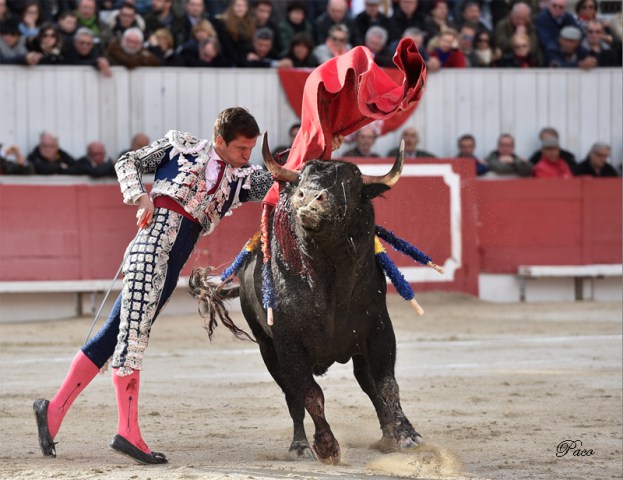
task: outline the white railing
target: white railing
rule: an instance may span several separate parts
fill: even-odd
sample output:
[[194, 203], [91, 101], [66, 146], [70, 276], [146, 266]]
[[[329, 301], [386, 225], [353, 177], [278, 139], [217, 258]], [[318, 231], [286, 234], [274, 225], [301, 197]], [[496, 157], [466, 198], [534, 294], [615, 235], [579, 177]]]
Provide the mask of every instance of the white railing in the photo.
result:
[[[287, 129], [297, 118], [287, 103], [275, 69], [196, 69], [170, 68], [127, 70], [115, 67], [112, 79], [103, 78], [94, 70], [84, 67], [34, 67], [1, 66], [0, 71], [0, 143], [17, 143], [26, 153], [34, 147], [42, 130], [49, 130], [59, 135], [62, 147], [74, 156], [83, 156], [87, 142], [98, 139], [104, 142], [111, 157], [127, 148], [133, 133], [143, 130], [154, 140], [170, 129], [186, 130], [202, 137], [211, 137], [214, 116], [224, 108], [235, 105], [244, 105], [255, 115], [262, 130], [267, 129], [271, 135], [271, 146], [287, 142]], [[448, 70], [428, 75], [427, 90], [419, 107], [406, 124], [420, 130], [421, 147], [440, 156], [450, 157], [456, 153], [456, 138], [464, 133], [472, 133], [477, 138], [477, 154], [484, 157], [495, 147], [497, 136], [504, 131], [515, 135], [517, 152], [525, 158], [539, 147], [537, 136], [540, 127], [551, 125], [559, 130], [563, 147], [573, 152], [580, 159], [585, 157], [592, 143], [598, 140], [609, 142], [613, 146], [612, 163], [619, 165], [623, 156], [622, 70], [618, 68], [587, 71], [555, 69], [512, 70], [491, 69]], [[399, 131], [378, 139], [375, 149], [381, 156], [398, 143]], [[254, 160], [259, 160], [259, 149], [255, 149]]]

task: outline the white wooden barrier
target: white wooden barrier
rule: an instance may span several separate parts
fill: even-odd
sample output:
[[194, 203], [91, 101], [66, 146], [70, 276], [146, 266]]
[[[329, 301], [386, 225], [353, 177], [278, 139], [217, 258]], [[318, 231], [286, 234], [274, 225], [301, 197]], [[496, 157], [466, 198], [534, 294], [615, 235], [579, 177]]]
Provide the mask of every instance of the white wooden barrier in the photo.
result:
[[[276, 71], [271, 69], [212, 69], [152, 68], [129, 71], [119, 67], [113, 68], [113, 78], [107, 79], [88, 67], [34, 67], [0, 66], [0, 143], [16, 143], [26, 152], [36, 145], [40, 131], [49, 130], [59, 135], [62, 147], [74, 156], [83, 156], [87, 142], [102, 139], [112, 157], [129, 146], [131, 136], [138, 131], [146, 132], [153, 140], [173, 128], [191, 132], [199, 136], [211, 137], [213, 121], [219, 110], [234, 105], [246, 106], [256, 117], [261, 128], [270, 131], [272, 145], [287, 143], [287, 127], [297, 120], [282, 91]], [[419, 129], [422, 147], [440, 156], [450, 157], [456, 154], [456, 140], [462, 133], [473, 133], [477, 140], [477, 155], [484, 157], [495, 148], [497, 136], [504, 131], [515, 135], [517, 151], [524, 158], [540, 147], [536, 136], [542, 126], [553, 126], [559, 130], [563, 147], [571, 151], [580, 159], [584, 158], [594, 141], [606, 141], [613, 146], [611, 163], [619, 165], [623, 156], [622, 69], [616, 68], [587, 71], [567, 69], [474, 69], [450, 70], [429, 74], [426, 92], [420, 106], [406, 123]], [[378, 139], [374, 149], [382, 156], [398, 143], [399, 131]], [[252, 159], [259, 162], [259, 148]]]

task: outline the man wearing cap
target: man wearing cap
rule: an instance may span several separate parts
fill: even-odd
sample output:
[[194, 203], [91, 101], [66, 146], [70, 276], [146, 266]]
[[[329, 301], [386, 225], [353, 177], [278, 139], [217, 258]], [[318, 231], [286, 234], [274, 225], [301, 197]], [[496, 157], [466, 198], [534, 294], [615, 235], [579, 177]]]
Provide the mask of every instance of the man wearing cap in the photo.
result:
[[597, 66], [597, 59], [589, 54], [589, 52], [581, 45], [582, 35], [581, 31], [578, 27], [572, 26], [567, 26], [561, 29], [559, 37], [559, 49], [555, 52], [551, 53], [550, 59], [548, 66], [553, 67], [590, 69]]
[[577, 27], [577, 23], [571, 14], [565, 10], [567, 5], [567, 0], [548, 0], [546, 8], [541, 11], [536, 17], [534, 21], [542, 52], [543, 52], [545, 65], [549, 65], [552, 54], [556, 53], [559, 49], [558, 39], [563, 28], [567, 26], [573, 26]]
[[532, 176], [539, 178], [572, 178], [573, 175], [568, 165], [560, 156], [560, 149], [558, 139], [554, 137], [546, 137], [542, 142], [542, 157], [532, 170]]

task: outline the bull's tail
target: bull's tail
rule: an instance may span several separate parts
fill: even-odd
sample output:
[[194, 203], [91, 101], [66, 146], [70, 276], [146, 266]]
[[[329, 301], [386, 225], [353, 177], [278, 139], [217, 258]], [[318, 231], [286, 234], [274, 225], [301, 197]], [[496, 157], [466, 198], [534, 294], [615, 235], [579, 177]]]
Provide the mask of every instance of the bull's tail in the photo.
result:
[[218, 320], [230, 330], [236, 338], [255, 341], [247, 332], [237, 327], [231, 318], [224, 302], [239, 297], [239, 286], [226, 286], [226, 283], [216, 283], [209, 280], [215, 270], [209, 267], [207, 268], [199, 268], [193, 269], [189, 281], [190, 293], [198, 302], [198, 309], [200, 314], [204, 319], [204, 327], [211, 340], [215, 329], [218, 324]]

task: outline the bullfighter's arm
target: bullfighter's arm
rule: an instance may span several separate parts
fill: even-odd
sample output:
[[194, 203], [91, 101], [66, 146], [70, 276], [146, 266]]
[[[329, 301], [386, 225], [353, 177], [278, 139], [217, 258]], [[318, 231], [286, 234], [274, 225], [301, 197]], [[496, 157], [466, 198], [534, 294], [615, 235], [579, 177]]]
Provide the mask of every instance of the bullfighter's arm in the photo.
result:
[[147, 193], [142, 181], [142, 175], [145, 173], [154, 173], [161, 164], [169, 160], [167, 153], [170, 149], [170, 144], [168, 138], [162, 138], [143, 148], [125, 153], [115, 164], [115, 168], [122, 193], [124, 203], [131, 205], [136, 205], [140, 197]]
[[239, 197], [241, 202], [254, 201], [261, 201], [271, 187], [274, 180], [270, 172], [256, 167], [247, 167], [249, 171], [247, 178], [244, 182]]

